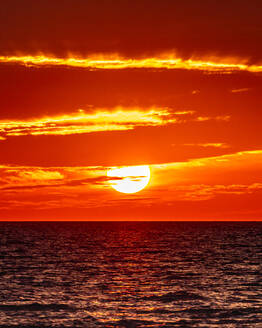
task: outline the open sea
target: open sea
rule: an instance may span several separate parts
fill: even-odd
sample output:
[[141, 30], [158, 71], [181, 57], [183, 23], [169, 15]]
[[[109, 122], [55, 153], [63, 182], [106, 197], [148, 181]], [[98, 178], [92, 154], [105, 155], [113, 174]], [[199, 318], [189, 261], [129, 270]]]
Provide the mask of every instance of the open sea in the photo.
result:
[[1, 222], [0, 227], [0, 328], [18, 328], [109, 327], [172, 327], [187, 328], [191, 327], [262, 328], [262, 223], [250, 222], [212, 222], [208, 223], [200, 222], [93, 222], [13, 223]]

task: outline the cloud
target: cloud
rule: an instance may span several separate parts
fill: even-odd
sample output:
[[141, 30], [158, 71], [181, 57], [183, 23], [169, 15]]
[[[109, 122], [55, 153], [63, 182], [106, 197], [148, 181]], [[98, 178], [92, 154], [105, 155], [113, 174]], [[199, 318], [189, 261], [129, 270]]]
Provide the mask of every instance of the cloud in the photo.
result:
[[196, 185], [247, 185], [260, 182], [261, 178], [262, 150], [254, 150], [252, 151], [245, 151], [217, 156], [194, 159], [182, 162], [159, 164], [155, 164], [151, 166], [152, 176], [155, 176], [154, 181], [154, 187], [160, 187], [160, 186], [168, 188], [173, 186]]
[[231, 92], [234, 93], [241, 93], [246, 92], [250, 90], [250, 88], [241, 88], [237, 89], [232, 89]]
[[193, 90], [192, 93], [193, 95], [201, 93], [200, 92], [200, 90]]
[[43, 53], [64, 56], [68, 53], [75, 53], [81, 55], [100, 52], [106, 53], [111, 52], [139, 56], [144, 53], [153, 55], [158, 51], [167, 51], [174, 50], [179, 53], [182, 58], [189, 58], [193, 55], [218, 54], [225, 56], [237, 56], [249, 59], [253, 62], [261, 60], [261, 46], [260, 41], [261, 13], [260, 2], [256, 0], [249, 3], [245, 1], [204, 1], [198, 2], [191, 0], [185, 2], [177, 1], [157, 1], [147, 0], [119, 1], [112, 3], [112, 1], [77, 0], [55, 1], [15, 0], [11, 1], [2, 1], [2, 9], [0, 13], [1, 31], [5, 31], [1, 36], [0, 53], [8, 55], [13, 53], [34, 54]]
[[[105, 185], [106, 182], [111, 181], [112, 181], [112, 177], [103, 176], [99, 176], [99, 177], [88, 178], [84, 179], [78, 179], [66, 181], [62, 183], [58, 181], [55, 183], [38, 184], [30, 185], [14, 185], [0, 188], [0, 190], [4, 191], [15, 190], [29, 190], [47, 188], [52, 188], [71, 187], [75, 187], [91, 185]], [[114, 177], [114, 180], [121, 180], [124, 178], [118, 177]]]
[[98, 109], [88, 113], [81, 109], [76, 113], [64, 115], [39, 118], [28, 120], [0, 120], [0, 134], [2, 134], [2, 140], [12, 136], [36, 135], [65, 135], [82, 134], [107, 131], [119, 131], [132, 130], [138, 127], [148, 127], [163, 126], [171, 124], [185, 123], [189, 121], [195, 121], [200, 122], [214, 120], [228, 121], [231, 116], [201, 117], [203, 116], [194, 117], [195, 111], [189, 110], [175, 111], [170, 108], [161, 108], [153, 107], [148, 109], [142, 108], [129, 108], [117, 107], [110, 110], [106, 109]]
[[195, 111], [189, 110], [183, 110], [179, 111], [175, 111], [174, 114], [177, 115], [192, 115], [196, 112]]
[[[102, 206], [110, 206], [112, 199], [118, 200], [127, 195], [111, 193], [111, 185], [117, 180], [125, 179], [127, 177], [107, 176], [107, 171], [112, 167], [58, 167], [48, 168], [24, 166], [1, 165], [0, 168], [0, 188], [1, 194], [0, 209], [9, 210], [19, 208], [36, 209], [40, 210], [60, 208], [92, 208]], [[135, 180], [141, 178], [132, 176], [128, 178]], [[139, 195], [134, 196], [139, 200]], [[132, 200], [132, 194], [128, 199]]]
[[168, 191], [171, 192], [172, 190], [172, 200], [178, 200], [197, 201], [208, 200], [213, 198], [219, 195], [239, 195], [252, 194], [258, 191], [262, 191], [262, 183], [257, 182], [248, 185], [240, 184], [223, 185], [223, 184], [218, 185], [206, 184], [190, 185], [192, 186], [186, 185], [182, 185], [173, 187]]
[[141, 179], [141, 176], [109, 176], [105, 173], [112, 167], [66, 167], [44, 168], [8, 166], [0, 166], [0, 188], [1, 192], [10, 191], [23, 191], [40, 190], [44, 188], [55, 188], [64, 190], [65, 188], [74, 189], [85, 187], [88, 189], [93, 188], [106, 188], [108, 187], [118, 180], [121, 180], [127, 178], [132, 181], [136, 181]]
[[214, 117], [204, 116], [199, 116], [194, 120], [201, 122], [212, 120], [221, 121], [229, 121], [231, 117], [230, 115], [221, 115], [219, 116]]
[[177, 120], [171, 112], [164, 108], [152, 108], [145, 110], [140, 108], [126, 109], [121, 107], [117, 107], [111, 111], [104, 109], [98, 109], [91, 113], [87, 113], [83, 110], [80, 110], [76, 113], [69, 115], [55, 116], [36, 119], [31, 120], [17, 121], [4, 120], [0, 121], [0, 132], [5, 138], [9, 136], [34, 135], [67, 135], [88, 133], [106, 131], [114, 131], [131, 130], [136, 127], [147, 126], [160, 126], [172, 123], [176, 123]]
[[90, 167], [55, 167], [46, 168], [40, 167], [20, 166], [2, 165], [0, 168], [0, 176], [1, 180], [0, 185], [1, 190], [29, 189], [46, 188], [46, 187], [81, 186], [87, 184], [101, 184], [109, 180], [105, 173], [106, 168], [89, 166]]
[[160, 164], [151, 166], [151, 175], [155, 178], [151, 185], [151, 191], [146, 194], [159, 199], [154, 202], [159, 202], [162, 204], [166, 204], [179, 201], [204, 201], [222, 197], [226, 199], [234, 195], [246, 197], [249, 195], [256, 197], [255, 194], [259, 195], [262, 191], [261, 171], [262, 159], [262, 150], [247, 151], [218, 156], [195, 159], [183, 162]]
[[86, 69], [128, 69], [132, 68], [139, 69], [173, 69], [196, 70], [211, 72], [229, 73], [237, 71], [262, 72], [262, 65], [249, 65], [246, 60], [244, 61], [236, 58], [230, 60], [213, 56], [209, 58], [195, 58], [185, 59], [177, 57], [172, 54], [160, 54], [155, 57], [134, 58], [122, 57], [119, 55], [102, 55], [91, 56], [87, 58], [75, 57], [67, 57], [63, 58], [59, 57], [49, 57], [46, 55], [32, 55], [20, 56], [16, 55], [12, 56], [0, 56], [0, 63], [12, 63], [24, 65], [29, 67], [34, 66], [40, 67], [43, 66], [57, 66], [76, 67]]
[[183, 145], [188, 146], [194, 146], [207, 148], [210, 147], [217, 148], [221, 148], [225, 149], [231, 147], [228, 144], [224, 143], [188, 143]]

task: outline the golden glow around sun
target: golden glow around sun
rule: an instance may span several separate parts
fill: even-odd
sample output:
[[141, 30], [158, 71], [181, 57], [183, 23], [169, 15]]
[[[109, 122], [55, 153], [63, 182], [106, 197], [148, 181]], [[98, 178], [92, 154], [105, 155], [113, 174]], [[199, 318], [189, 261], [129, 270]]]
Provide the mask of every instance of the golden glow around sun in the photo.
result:
[[150, 169], [148, 165], [143, 165], [139, 166], [132, 166], [117, 168], [113, 168], [107, 171], [107, 176], [113, 178], [109, 180], [110, 186], [119, 192], [126, 193], [135, 193], [140, 191], [146, 187], [149, 182], [150, 178]]

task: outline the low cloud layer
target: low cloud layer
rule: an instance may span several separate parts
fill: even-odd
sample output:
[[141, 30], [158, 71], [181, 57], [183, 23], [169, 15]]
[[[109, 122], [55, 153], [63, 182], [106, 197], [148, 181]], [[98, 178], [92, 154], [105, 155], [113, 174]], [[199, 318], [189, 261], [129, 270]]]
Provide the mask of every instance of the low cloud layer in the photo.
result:
[[[49, 199], [45, 208], [52, 208], [51, 203], [69, 206], [65, 200], [72, 199], [71, 206], [78, 208], [84, 208], [104, 206], [110, 207], [116, 205], [120, 207], [127, 203], [131, 204], [135, 202], [137, 207], [142, 203], [147, 206], [157, 205], [168, 206], [175, 202], [195, 202], [212, 200], [218, 197], [240, 196], [244, 199], [249, 195], [254, 195], [262, 191], [261, 171], [262, 157], [262, 150], [249, 151], [220, 156], [199, 159], [178, 163], [167, 163], [150, 165], [152, 179], [149, 184], [141, 193], [127, 196], [114, 191], [111, 187], [113, 182], [123, 177], [108, 177], [107, 172], [111, 167], [56, 167], [52, 168], [34, 167], [0, 166], [0, 185], [2, 206], [11, 208], [19, 206], [26, 207], [28, 203], [34, 201], [33, 208], [43, 207], [43, 199]], [[15, 203], [10, 203], [11, 199], [15, 199]], [[250, 172], [254, 173], [250, 179]], [[90, 204], [90, 199], [94, 200]]]

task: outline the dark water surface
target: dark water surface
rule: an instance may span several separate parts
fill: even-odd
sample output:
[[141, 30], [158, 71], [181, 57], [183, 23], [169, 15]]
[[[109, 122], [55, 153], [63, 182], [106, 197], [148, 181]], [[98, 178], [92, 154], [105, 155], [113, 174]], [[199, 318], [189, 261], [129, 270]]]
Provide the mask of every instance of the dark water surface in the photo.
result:
[[167, 223], [162, 222], [148, 223], [76, 223], [0, 223], [0, 238], [1, 242], [0, 255], [0, 327], [135, 327], [225, 327], [232, 328], [239, 327], [262, 328], [262, 223]]

